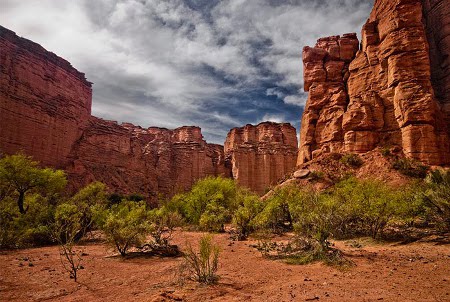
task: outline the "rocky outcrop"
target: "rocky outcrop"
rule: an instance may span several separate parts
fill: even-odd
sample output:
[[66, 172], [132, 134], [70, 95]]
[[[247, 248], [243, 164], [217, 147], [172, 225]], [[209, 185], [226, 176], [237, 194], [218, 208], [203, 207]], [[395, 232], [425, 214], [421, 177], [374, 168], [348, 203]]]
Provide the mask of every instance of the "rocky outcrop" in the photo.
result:
[[234, 128], [228, 133], [225, 144], [225, 155], [230, 164], [232, 170], [232, 174], [239, 184], [244, 186], [260, 194], [265, 193], [266, 189], [275, 184], [284, 176], [295, 168], [298, 149], [296, 131], [290, 124], [283, 123], [281, 124], [269, 122], [265, 122], [255, 126], [251, 125], [247, 125], [241, 128]]
[[[362, 31], [362, 41], [359, 49], [355, 35], [343, 35], [352, 40], [354, 58], [347, 61], [337, 56], [340, 37], [332, 37], [319, 40], [315, 48], [304, 48], [305, 90], [309, 91], [309, 97], [302, 121], [300, 148], [298, 163], [303, 163], [322, 153], [335, 152], [353, 152], [362, 153], [372, 150], [378, 146], [400, 146], [405, 155], [433, 165], [444, 165], [450, 162], [448, 102], [449, 56], [448, 37], [448, 5], [441, 1], [424, 1], [424, 6], [420, 0], [377, 0], [370, 16]], [[329, 72], [328, 66], [334, 66], [342, 73]]]
[[231, 176], [225, 166], [223, 146], [205, 143], [199, 127], [182, 127], [174, 130], [152, 127], [145, 129], [128, 123], [120, 125], [112, 121], [107, 121], [93, 117], [79, 142], [75, 146], [71, 154], [72, 164], [67, 168], [74, 187], [77, 188], [96, 180], [106, 183], [116, 192], [129, 193], [142, 193], [150, 200], [158, 198], [158, 194], [169, 196], [190, 188], [196, 180], [209, 176]]
[[16, 36], [14, 32], [0, 26], [0, 151], [8, 154], [20, 151], [32, 155], [43, 164], [60, 168], [65, 167], [68, 163], [67, 159], [74, 143], [80, 138], [90, 116], [91, 108], [91, 84], [85, 78], [84, 74], [79, 72], [66, 61], [33, 42]]
[[7, 29], [0, 26], [0, 153], [9, 154], [20, 152], [30, 155], [44, 165], [64, 169], [68, 172], [70, 187], [76, 189], [95, 180], [104, 182], [112, 191], [120, 193], [139, 193], [151, 200], [156, 198], [158, 194], [169, 195], [188, 189], [196, 180], [210, 175], [230, 177], [231, 173], [225, 166], [223, 146], [205, 143], [199, 127], [183, 127], [173, 130], [152, 127], [145, 129], [128, 123], [120, 125], [91, 116], [92, 84], [66, 61], [33, 42], [19, 37]]

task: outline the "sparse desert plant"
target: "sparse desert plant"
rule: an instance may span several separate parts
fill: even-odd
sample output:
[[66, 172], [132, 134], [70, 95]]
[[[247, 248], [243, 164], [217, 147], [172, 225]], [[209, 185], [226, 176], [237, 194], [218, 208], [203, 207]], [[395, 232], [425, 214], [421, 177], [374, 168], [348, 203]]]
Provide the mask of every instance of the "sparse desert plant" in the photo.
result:
[[52, 229], [52, 233], [53, 237], [59, 246], [61, 262], [65, 270], [69, 273], [70, 276], [76, 283], [78, 275], [78, 271], [84, 267], [81, 265], [83, 252], [82, 250], [76, 251], [75, 247], [76, 237], [80, 232], [83, 227], [80, 222], [82, 214], [74, 204], [64, 203], [57, 207], [55, 215], [55, 222]]
[[114, 205], [109, 209], [104, 211], [103, 214], [97, 217], [98, 224], [100, 225], [106, 236], [108, 243], [112, 246], [117, 249], [121, 256], [126, 256], [129, 248], [143, 245], [146, 235], [151, 229], [149, 222], [149, 216], [144, 202], [123, 201], [119, 204]]
[[362, 166], [364, 163], [364, 162], [361, 157], [357, 154], [351, 153], [345, 155], [340, 159], [341, 163], [345, 164], [345, 165], [357, 168]]
[[391, 150], [392, 149], [388, 146], [386, 146], [382, 148], [380, 152], [381, 152], [382, 156], [387, 157], [388, 157], [392, 155]]
[[151, 221], [150, 234], [153, 239], [153, 243], [151, 244], [153, 249], [158, 248], [165, 248], [169, 247], [169, 242], [172, 237], [174, 229], [182, 224], [182, 219], [180, 215], [176, 212], [169, 212], [166, 208], [162, 207], [162, 208], [152, 210], [149, 214], [149, 220]]
[[321, 171], [313, 171], [309, 174], [308, 179], [309, 177], [310, 181], [315, 182], [322, 180], [325, 178], [325, 173]]
[[428, 214], [437, 224], [441, 228], [446, 230], [450, 230], [450, 171], [438, 169], [433, 171], [427, 176], [426, 183], [427, 184], [425, 190], [422, 194], [422, 198]]
[[188, 243], [184, 256], [185, 261], [184, 266], [187, 270], [189, 277], [194, 280], [201, 283], [208, 284], [212, 284], [217, 282], [219, 278], [217, 274], [219, 259], [220, 250], [218, 246], [214, 244], [212, 240], [212, 236], [208, 235], [205, 235], [200, 238], [199, 244], [198, 251], [195, 250], [190, 243]]
[[404, 175], [411, 177], [417, 178], [421, 178], [421, 179], [425, 178], [429, 169], [429, 167], [422, 164], [421, 163], [409, 158], [399, 158], [394, 161], [392, 165], [393, 169], [397, 170]]

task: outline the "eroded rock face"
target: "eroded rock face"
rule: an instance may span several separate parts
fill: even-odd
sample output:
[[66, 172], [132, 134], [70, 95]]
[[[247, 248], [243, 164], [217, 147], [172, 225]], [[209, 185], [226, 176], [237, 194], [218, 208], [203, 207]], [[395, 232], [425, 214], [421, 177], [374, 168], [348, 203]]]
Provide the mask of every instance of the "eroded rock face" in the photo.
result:
[[91, 105], [92, 95], [91, 84], [86, 80], [84, 75], [76, 70], [66, 61], [33, 42], [19, 37], [7, 29], [0, 27], [0, 153], [13, 154], [21, 151], [39, 161], [44, 165], [64, 169], [68, 171], [70, 187], [75, 190], [95, 180], [104, 182], [112, 191], [120, 193], [139, 193], [150, 199], [155, 199], [158, 194], [169, 195], [188, 189], [197, 180], [210, 175], [230, 177], [231, 173], [225, 166], [223, 146], [205, 143], [199, 127], [183, 127], [173, 130], [152, 127], [145, 129], [128, 123], [120, 125], [91, 116]]
[[304, 76], [305, 81], [304, 86], [305, 91], [309, 91], [308, 100], [303, 114], [300, 138], [301, 136], [298, 159], [299, 163], [311, 160], [313, 155], [322, 152], [336, 152], [343, 149], [344, 132], [342, 127], [344, 115], [349, 99], [346, 87], [346, 82], [349, 76], [349, 64], [354, 57], [359, 48], [359, 42], [355, 34], [346, 34], [341, 37], [337, 36], [319, 39], [314, 48], [306, 47], [303, 50]]
[[241, 128], [234, 128], [228, 133], [225, 144], [225, 154], [229, 162], [232, 169], [232, 176], [236, 179], [238, 183], [260, 194], [264, 194], [266, 189], [275, 184], [284, 176], [288, 173], [292, 172], [296, 165], [296, 160], [298, 149], [296, 131], [290, 124], [283, 123], [281, 124], [269, 122], [265, 122], [255, 126], [251, 125], [247, 125]]
[[33, 42], [16, 36], [14, 32], [0, 26], [0, 151], [8, 154], [20, 151], [32, 155], [43, 164], [60, 168], [65, 167], [68, 163], [67, 159], [74, 143], [80, 138], [90, 116], [91, 110], [91, 84], [85, 78], [84, 74], [79, 72], [66, 61]]
[[[362, 153], [372, 150], [378, 146], [400, 146], [405, 155], [433, 165], [444, 165], [450, 162], [448, 101], [449, 91], [449, 67], [448, 63], [449, 51], [449, 5], [442, 1], [433, 1], [423, 0], [424, 6], [420, 0], [377, 0], [370, 16], [362, 31], [362, 39], [359, 51], [356, 36], [351, 36], [355, 44], [347, 43], [354, 46], [354, 57], [349, 64], [341, 57], [337, 57], [337, 36], [319, 40], [315, 48], [304, 48], [305, 88], [310, 93], [302, 122], [300, 149], [298, 163], [302, 163], [321, 153], [334, 152], [353, 152]], [[343, 66], [342, 77], [328, 76], [327, 66]]]
[[209, 176], [230, 176], [229, 170], [225, 169], [223, 146], [205, 143], [199, 127], [182, 127], [174, 130], [152, 127], [145, 129], [128, 123], [120, 125], [111, 121], [107, 121], [93, 117], [81, 140], [75, 146], [71, 155], [72, 163], [68, 169], [73, 185], [77, 188], [96, 180], [106, 183], [117, 192], [146, 194], [147, 199], [156, 199], [160, 193], [169, 197], [175, 193], [184, 191], [190, 188], [196, 180]]

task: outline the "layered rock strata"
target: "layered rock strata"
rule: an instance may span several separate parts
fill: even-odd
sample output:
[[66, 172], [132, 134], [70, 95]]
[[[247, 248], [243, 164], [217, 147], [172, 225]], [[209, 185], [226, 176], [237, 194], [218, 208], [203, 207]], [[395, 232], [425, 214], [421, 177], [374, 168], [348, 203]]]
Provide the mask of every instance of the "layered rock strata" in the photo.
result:
[[[332, 37], [319, 40], [315, 48], [305, 48], [303, 54], [305, 81], [304, 89], [310, 93], [303, 117], [298, 164], [308, 161], [316, 155], [329, 152], [353, 152], [362, 153], [372, 150], [379, 145], [400, 146], [405, 155], [433, 165], [444, 165], [450, 163], [448, 86], [449, 70], [448, 59], [449, 55], [448, 26], [449, 6], [445, 1], [411, 0], [377, 0], [370, 16], [362, 31], [362, 40], [359, 48], [355, 35], [343, 35], [352, 40], [352, 48], [345, 60], [337, 54], [342, 52], [338, 37]], [[329, 72], [330, 66], [335, 66], [342, 72]]]
[[295, 128], [289, 124], [283, 123], [281, 124], [269, 122], [265, 122], [255, 126], [251, 125], [247, 125], [241, 128], [234, 128], [228, 133], [225, 144], [225, 155], [231, 166], [233, 178], [241, 185], [246, 187], [260, 194], [265, 193], [266, 189], [275, 184], [287, 174], [295, 168], [298, 149], [298, 145]]
[[74, 143], [80, 138], [90, 116], [92, 94], [91, 83], [87, 81], [83, 73], [79, 72], [66, 61], [33, 42], [16, 36], [14, 32], [0, 26], [0, 151], [8, 154], [20, 151], [32, 155], [43, 164], [62, 168], [68, 164], [68, 157]]
[[9, 30], [0, 26], [0, 153], [9, 154], [20, 152], [31, 156], [46, 166], [67, 169], [71, 188], [76, 189], [95, 180], [105, 182], [112, 191], [120, 193], [140, 193], [151, 200], [159, 194], [170, 195], [187, 189], [198, 179], [211, 175], [221, 175], [229, 177], [231, 173], [225, 166], [223, 146], [205, 143], [199, 127], [183, 127], [173, 130], [163, 129], [154, 127], [146, 129], [129, 124], [120, 125], [91, 116], [92, 84], [86, 80], [84, 74], [79, 72], [66, 61], [33, 42], [17, 36]]
[[145, 193], [149, 199], [156, 199], [161, 194], [169, 196], [188, 189], [199, 179], [208, 176], [230, 176], [229, 170], [225, 169], [223, 146], [205, 143], [199, 127], [183, 127], [172, 130], [157, 127], [143, 128], [128, 123], [120, 125], [111, 121], [107, 121], [92, 117], [82, 138], [75, 146], [71, 154], [72, 163], [68, 168], [69, 174], [76, 188], [96, 180], [107, 184], [117, 192], [132, 193]]

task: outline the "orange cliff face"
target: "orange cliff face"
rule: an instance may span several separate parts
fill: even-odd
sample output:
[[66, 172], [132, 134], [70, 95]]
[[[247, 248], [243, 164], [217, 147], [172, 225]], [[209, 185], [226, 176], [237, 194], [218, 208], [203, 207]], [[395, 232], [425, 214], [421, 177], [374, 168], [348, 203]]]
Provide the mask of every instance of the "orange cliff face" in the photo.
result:
[[75, 146], [71, 153], [72, 163], [67, 169], [73, 184], [76, 188], [96, 180], [104, 182], [119, 192], [130, 193], [140, 193], [153, 200], [157, 198], [159, 193], [170, 197], [175, 193], [184, 191], [190, 188], [196, 180], [209, 176], [220, 176], [229, 177], [230, 173], [225, 167], [223, 146], [208, 144], [203, 140], [200, 128], [196, 127], [182, 127], [174, 130], [152, 127], [147, 129], [135, 126], [129, 123], [120, 125], [114, 122], [104, 120], [93, 117], [81, 140]]
[[[338, 57], [342, 47], [337, 36], [319, 40], [315, 48], [305, 48], [303, 56], [305, 79], [305, 88], [309, 93], [308, 101], [303, 115], [298, 163], [303, 163], [322, 153], [335, 152], [367, 152], [378, 146], [400, 146], [406, 156], [414, 158], [431, 165], [445, 165], [450, 163], [449, 128], [449, 99], [450, 92], [448, 59], [450, 54], [449, 37], [446, 33], [450, 27], [449, 16], [450, 7], [444, 1], [384, 0], [377, 0], [370, 16], [363, 28], [361, 46], [356, 43], [356, 37], [352, 35], [343, 35], [352, 40], [354, 54], [345, 58]], [[339, 46], [329, 47], [330, 41], [338, 40]], [[330, 71], [330, 66], [338, 66]]]
[[14, 32], [0, 26], [0, 151], [9, 154], [21, 151], [34, 157], [43, 164], [61, 168], [68, 164], [68, 156], [74, 143], [79, 140], [86, 126], [90, 116], [92, 94], [91, 83], [86, 80], [84, 74], [77, 71], [68, 62], [52, 53], [47, 51], [38, 44], [16, 36]]
[[70, 188], [77, 189], [95, 180], [101, 181], [108, 185], [111, 191], [122, 193], [139, 193], [150, 199], [155, 199], [159, 193], [169, 196], [189, 188], [196, 180], [209, 176], [221, 175], [228, 177], [232, 174], [225, 166], [223, 146], [205, 143], [199, 127], [183, 127], [173, 130], [153, 127], [146, 129], [129, 124], [120, 125], [91, 116], [92, 84], [86, 80], [84, 74], [77, 71], [66, 61], [33, 42], [19, 37], [6, 28], [0, 27], [0, 154], [12, 154], [20, 152], [30, 155], [45, 166], [64, 169], [68, 172]]
[[295, 128], [288, 124], [282, 124], [269, 122], [265, 122], [255, 126], [251, 125], [247, 125], [241, 128], [234, 128], [228, 133], [225, 144], [225, 154], [232, 170], [233, 177], [239, 184], [252, 190], [259, 194], [263, 194], [268, 187], [274, 185], [295, 168], [298, 149], [297, 137]]

